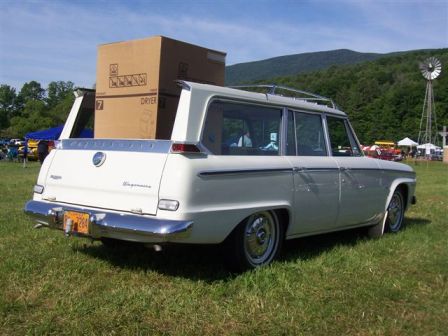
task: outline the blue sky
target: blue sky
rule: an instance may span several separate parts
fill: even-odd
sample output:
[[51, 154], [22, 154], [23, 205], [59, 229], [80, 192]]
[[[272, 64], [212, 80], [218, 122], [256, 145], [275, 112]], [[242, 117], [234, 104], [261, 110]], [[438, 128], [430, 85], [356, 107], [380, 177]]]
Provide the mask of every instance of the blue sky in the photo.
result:
[[158, 35], [163, 35], [206, 47], [227, 52], [227, 64], [246, 62], [290, 54], [345, 48], [363, 52], [384, 52], [429, 48], [448, 48], [448, 0], [397, 0], [393, 1], [367, 0], [317, 0], [313, 1], [271, 0], [204, 0], [192, 1], [184, 0], [140, 1], [136, 0], [122, 1], [115, 0], [101, 1], [60, 1], [54, 0], [40, 1], [0, 0], [0, 84], [8, 84], [19, 89], [26, 81], [37, 80], [45, 87], [52, 80], [72, 80], [77, 86], [92, 87], [95, 81], [96, 69], [96, 51], [99, 44]]

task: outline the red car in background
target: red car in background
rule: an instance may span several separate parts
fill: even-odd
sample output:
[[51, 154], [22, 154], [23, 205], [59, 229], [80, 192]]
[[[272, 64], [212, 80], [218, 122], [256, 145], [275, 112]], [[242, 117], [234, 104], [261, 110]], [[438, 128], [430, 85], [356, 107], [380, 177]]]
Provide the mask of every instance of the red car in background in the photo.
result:
[[374, 145], [370, 146], [363, 146], [362, 148], [364, 153], [369, 157], [385, 160], [392, 161], [401, 161], [403, 158], [400, 150], [395, 148], [395, 143], [391, 141], [376, 141]]

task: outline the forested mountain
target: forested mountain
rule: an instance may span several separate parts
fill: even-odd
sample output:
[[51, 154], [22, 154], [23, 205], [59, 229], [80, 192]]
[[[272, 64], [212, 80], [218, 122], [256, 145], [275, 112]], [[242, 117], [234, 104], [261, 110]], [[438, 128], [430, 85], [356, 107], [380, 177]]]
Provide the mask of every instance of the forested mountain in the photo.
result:
[[[279, 84], [312, 92], [332, 98], [341, 109], [348, 113], [361, 142], [367, 145], [378, 139], [390, 139], [396, 141], [408, 136], [417, 141], [426, 85], [426, 80], [421, 76], [418, 66], [419, 62], [433, 55], [442, 61], [442, 74], [434, 82], [434, 87], [437, 122], [439, 126], [448, 125], [448, 49], [438, 49], [389, 54], [380, 58], [352, 65], [334, 65], [326, 69], [289, 76], [283, 76], [270, 69], [274, 75], [265, 77], [257, 83]], [[5, 83], [0, 83], [0, 137], [22, 137], [28, 132], [55, 126], [64, 122], [69, 112], [74, 99], [72, 82], [51, 82], [45, 90], [37, 81], [30, 81], [23, 86], [19, 92]], [[364, 54], [374, 58], [379, 54]]]
[[256, 80], [260, 80], [280, 76], [284, 76], [303, 73], [327, 68], [333, 65], [343, 65], [360, 63], [361, 62], [374, 60], [389, 54], [367, 53], [363, 53], [345, 49], [297, 54], [283, 56], [257, 61], [237, 64], [226, 67], [226, 85], [234, 85], [242, 83], [251, 83]]
[[312, 92], [332, 98], [339, 107], [349, 115], [356, 132], [361, 142], [365, 144], [371, 144], [374, 140], [383, 139], [389, 139], [397, 141], [407, 136], [417, 141], [426, 87], [426, 81], [419, 72], [418, 64], [430, 56], [436, 56], [442, 63], [442, 74], [433, 82], [437, 123], [440, 130], [443, 124], [448, 126], [448, 49], [438, 49], [400, 53], [368, 62], [347, 66], [333, 66], [325, 70], [285, 77], [278, 77], [264, 80], [257, 83], [273, 83]]

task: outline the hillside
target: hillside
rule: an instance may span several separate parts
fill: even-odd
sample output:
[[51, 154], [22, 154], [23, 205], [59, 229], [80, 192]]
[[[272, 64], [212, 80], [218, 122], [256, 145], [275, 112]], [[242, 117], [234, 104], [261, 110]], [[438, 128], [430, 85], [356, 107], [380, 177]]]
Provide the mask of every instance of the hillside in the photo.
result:
[[435, 49], [391, 54], [385, 57], [372, 61], [354, 65], [333, 66], [324, 70], [284, 77], [279, 77], [263, 80], [258, 83], [271, 83], [297, 88], [333, 98], [337, 105], [349, 115], [359, 138], [362, 143], [368, 144], [378, 139], [390, 139], [396, 141], [408, 136], [417, 141], [426, 85], [426, 81], [421, 75], [417, 64], [431, 55], [439, 58], [442, 63], [442, 74], [434, 82], [434, 89], [437, 123], [440, 130], [442, 125], [448, 125], [448, 49]]
[[[439, 129], [444, 125], [448, 125], [448, 49], [439, 49], [385, 54], [361, 54], [346, 50], [318, 53], [302, 54], [303, 60], [302, 65], [307, 64], [308, 71], [292, 75], [277, 75], [285, 68], [294, 63], [292, 56], [284, 56], [251, 64], [266, 64], [261, 68], [270, 69], [271, 75], [266, 74], [259, 83], [274, 83], [309, 91], [333, 98], [342, 109], [348, 113], [362, 143], [368, 144], [377, 139], [390, 139], [396, 141], [408, 136], [417, 142], [426, 84], [418, 68], [418, 63], [430, 56], [438, 57], [442, 63], [442, 74], [434, 83], [436, 113]], [[18, 92], [7, 84], [0, 85], [0, 137], [10, 138], [23, 137], [27, 132], [54, 126], [63, 123], [73, 102], [72, 90], [74, 85], [72, 82], [51, 82], [46, 90], [37, 81], [30, 81]], [[349, 59], [357, 64], [329, 66], [330, 60], [347, 63]], [[312, 67], [320, 66], [325, 63], [328, 68], [311, 71]], [[326, 61], [312, 63], [314, 58], [324, 57]], [[266, 62], [275, 60], [276, 65], [268, 66]], [[373, 59], [362, 61], [365, 56]], [[258, 81], [250, 79], [251, 84]]]
[[234, 85], [242, 83], [250, 83], [254, 81], [269, 78], [280, 76], [285, 76], [303, 73], [327, 68], [333, 65], [339, 65], [354, 64], [366, 61], [375, 60], [388, 54], [366, 53], [362, 53], [344, 49], [337, 50], [306, 53], [283, 56], [252, 62], [242, 63], [229, 66], [226, 67], [226, 85]]

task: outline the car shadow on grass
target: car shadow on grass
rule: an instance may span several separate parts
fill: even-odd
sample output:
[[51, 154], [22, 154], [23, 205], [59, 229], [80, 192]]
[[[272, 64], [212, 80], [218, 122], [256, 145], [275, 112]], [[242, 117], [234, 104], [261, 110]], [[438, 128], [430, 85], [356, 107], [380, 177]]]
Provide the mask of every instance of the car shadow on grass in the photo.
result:
[[[226, 267], [223, 256], [224, 250], [221, 245], [170, 245], [162, 246], [162, 251], [156, 251], [151, 247], [129, 243], [119, 247], [111, 248], [98, 243], [93, 244], [75, 244], [72, 248], [76, 251], [106, 261], [115, 267], [134, 270], [153, 271], [168, 276], [183, 277], [195, 281], [199, 280], [212, 283], [218, 281], [228, 281], [234, 279], [238, 274], [232, 272]], [[338, 246], [354, 246], [368, 239], [365, 228], [355, 229], [300, 238], [285, 241], [283, 252], [280, 261], [287, 262], [297, 260], [310, 260]], [[419, 218], [406, 218], [406, 228], [429, 224], [430, 220]]]
[[307, 260], [312, 259], [327, 251], [331, 250], [337, 246], [355, 246], [360, 242], [367, 239], [366, 233], [365, 229], [359, 228], [361, 229], [355, 229], [336, 232], [316, 235], [288, 240], [285, 243], [281, 260], [285, 261], [301, 259], [302, 260]]
[[[299, 258], [302, 260], [308, 260], [318, 256], [323, 253], [332, 249], [338, 246], [354, 246], [363, 241], [369, 240], [370, 239], [367, 234], [367, 228], [358, 228], [354, 229], [341, 231], [288, 240], [285, 242], [282, 260], [294, 260]], [[404, 230], [417, 226], [426, 225], [431, 223], [431, 220], [420, 218], [406, 218]]]
[[208, 282], [212, 282], [232, 279], [236, 276], [225, 267], [222, 256], [222, 252], [219, 245], [163, 245], [161, 251], [155, 251], [154, 248], [138, 244], [129, 243], [119, 247], [112, 248], [99, 244], [77, 246], [73, 246], [74, 250], [105, 261], [116, 267], [138, 271], [142, 270], [147, 271], [152, 271], [169, 276], [182, 277], [194, 280], [199, 280]]
[[406, 218], [405, 227], [405, 229], [408, 228], [415, 226], [426, 225], [431, 224], [431, 222], [429, 219], [421, 218]]

